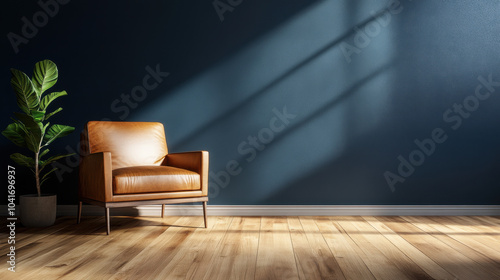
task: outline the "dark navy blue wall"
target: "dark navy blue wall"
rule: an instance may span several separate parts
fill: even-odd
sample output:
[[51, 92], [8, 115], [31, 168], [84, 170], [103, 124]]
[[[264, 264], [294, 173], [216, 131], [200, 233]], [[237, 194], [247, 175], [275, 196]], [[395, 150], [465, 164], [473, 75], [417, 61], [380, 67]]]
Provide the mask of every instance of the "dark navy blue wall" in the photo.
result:
[[[500, 44], [500, 2], [495, 0], [475, 1], [361, 1], [337, 0], [306, 1], [294, 0], [250, 1], [246, 0], [162, 1], [21, 1], [7, 0], [1, 11], [1, 54], [0, 83], [2, 114], [0, 125], [4, 128], [15, 110], [15, 98], [9, 84], [10, 66], [30, 73], [35, 62], [48, 58], [59, 66], [60, 78], [54, 90], [65, 90], [70, 94], [56, 102], [65, 109], [52, 121], [73, 125], [80, 131], [88, 120], [160, 121], [165, 124], [170, 152], [205, 149], [211, 152], [210, 196], [212, 204], [500, 204], [500, 198]], [[61, 161], [61, 171], [45, 187], [45, 192], [58, 192], [60, 205], [77, 202], [77, 160], [72, 157]], [[76, 132], [54, 144], [52, 150], [56, 152], [76, 152], [79, 138]], [[34, 193], [28, 172], [18, 166], [18, 193]], [[1, 138], [1, 166], [13, 164], [7, 156], [18, 148]], [[40, 3], [50, 3], [47, 13]], [[24, 40], [12, 42], [13, 34]], [[0, 197], [6, 201], [6, 190]], [[24, 27], [27, 21], [35, 26]]]

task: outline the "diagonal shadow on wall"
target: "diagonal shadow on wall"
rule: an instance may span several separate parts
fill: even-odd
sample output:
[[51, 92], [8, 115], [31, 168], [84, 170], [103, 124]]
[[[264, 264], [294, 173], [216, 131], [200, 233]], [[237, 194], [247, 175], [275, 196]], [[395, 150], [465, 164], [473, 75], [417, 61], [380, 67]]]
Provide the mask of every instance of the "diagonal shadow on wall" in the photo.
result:
[[[271, 89], [281, 83], [301, 69], [310, 63], [314, 61], [336, 46], [350, 37], [356, 32], [354, 28], [350, 28], [337, 38], [291, 68], [250, 96], [242, 101], [236, 106], [232, 107], [223, 114], [211, 120], [200, 128], [200, 129], [193, 131], [183, 138], [178, 140], [179, 143], [187, 144], [192, 139], [196, 139], [196, 136], [212, 129], [212, 127], [224, 120], [231, 117], [240, 111], [243, 107], [267, 93]], [[382, 9], [360, 23], [356, 25], [358, 28], [362, 28], [371, 22], [376, 18], [386, 12], [386, 9]]]

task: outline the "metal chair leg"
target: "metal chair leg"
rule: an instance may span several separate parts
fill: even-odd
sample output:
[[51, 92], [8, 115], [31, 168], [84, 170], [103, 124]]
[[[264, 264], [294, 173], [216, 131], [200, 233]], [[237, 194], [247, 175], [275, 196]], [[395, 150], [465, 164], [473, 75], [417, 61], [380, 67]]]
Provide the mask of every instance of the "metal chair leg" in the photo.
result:
[[109, 208], [107, 207], [105, 207], [105, 211], [106, 227], [106, 232], [108, 236], [110, 233], [110, 221]]
[[205, 200], [203, 203], [203, 207], [204, 223], [206, 229], [208, 227], [207, 220], [207, 203]]

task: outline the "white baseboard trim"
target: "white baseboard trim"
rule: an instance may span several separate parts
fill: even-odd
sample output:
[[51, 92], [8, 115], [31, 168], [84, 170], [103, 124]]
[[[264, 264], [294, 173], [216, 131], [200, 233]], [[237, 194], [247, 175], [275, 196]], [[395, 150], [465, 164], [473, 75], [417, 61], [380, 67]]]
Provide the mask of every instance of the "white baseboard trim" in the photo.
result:
[[[345, 216], [359, 215], [382, 216], [417, 216], [424, 215], [435, 216], [458, 215], [489, 215], [500, 215], [500, 205], [208, 205], [207, 208], [208, 215], [217, 216]], [[115, 208], [110, 209], [110, 214], [114, 216], [159, 216], [161, 211], [161, 205], [150, 205], [146, 206]], [[175, 216], [195, 216], [202, 215], [202, 205], [165, 205], [165, 214]], [[57, 216], [75, 216], [77, 212], [77, 205], [58, 205], [57, 212]], [[92, 216], [99, 215], [104, 215], [104, 211], [102, 207], [84, 204], [82, 210], [82, 215]], [[0, 216], [7, 216], [7, 205], [1, 205]]]

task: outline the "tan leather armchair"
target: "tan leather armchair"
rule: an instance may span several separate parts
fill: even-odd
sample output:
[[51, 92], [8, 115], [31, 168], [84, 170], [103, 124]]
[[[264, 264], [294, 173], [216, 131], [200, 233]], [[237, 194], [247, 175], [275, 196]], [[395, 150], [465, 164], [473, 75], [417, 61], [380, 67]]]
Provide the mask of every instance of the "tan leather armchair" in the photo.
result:
[[108, 235], [110, 231], [110, 223], [109, 208], [143, 205], [162, 204], [161, 218], [164, 216], [164, 204], [202, 202], [205, 226], [207, 227], [206, 205], [208, 200], [208, 173], [209, 155], [207, 151], [202, 151], [179, 153], [168, 153], [164, 129], [162, 123], [150, 122], [126, 122], [92, 121], [87, 123], [81, 135], [80, 149], [81, 159], [79, 170], [79, 199], [77, 224], [81, 221], [82, 202], [101, 206], [105, 208], [106, 228]]

